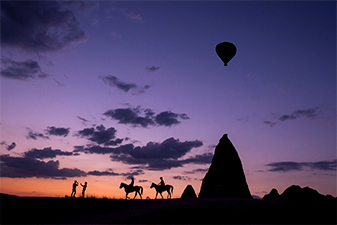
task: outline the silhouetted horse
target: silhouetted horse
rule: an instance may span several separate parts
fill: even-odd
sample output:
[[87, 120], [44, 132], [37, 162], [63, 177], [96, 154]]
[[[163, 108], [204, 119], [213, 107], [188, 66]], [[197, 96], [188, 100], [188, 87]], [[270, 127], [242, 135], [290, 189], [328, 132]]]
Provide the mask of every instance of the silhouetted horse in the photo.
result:
[[128, 196], [128, 194], [132, 192], [136, 192], [134, 198], [133, 198], [134, 200], [137, 195], [137, 192], [142, 200], [142, 196], [141, 196], [143, 193], [143, 187], [141, 186], [130, 186], [124, 183], [121, 183], [120, 186], [120, 188], [123, 188], [123, 186], [126, 193], [126, 199], [130, 198]]
[[150, 187], [151, 188], [155, 187], [154, 188], [156, 189], [156, 193], [155, 200], [157, 197], [158, 193], [160, 194], [163, 199], [162, 192], [167, 191], [168, 193], [168, 198], [170, 197], [171, 199], [171, 191], [173, 195], [173, 186], [171, 185], [166, 185], [164, 186], [158, 185], [154, 183], [152, 183]]

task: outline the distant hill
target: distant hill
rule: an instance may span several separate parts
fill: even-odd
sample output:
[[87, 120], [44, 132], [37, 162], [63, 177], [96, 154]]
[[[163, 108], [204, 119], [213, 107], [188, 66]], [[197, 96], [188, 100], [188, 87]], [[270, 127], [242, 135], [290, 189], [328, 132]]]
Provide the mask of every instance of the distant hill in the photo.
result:
[[19, 196], [13, 195], [2, 193], [0, 193], [0, 197], [1, 199], [4, 198], [13, 197], [17, 197]]
[[324, 195], [319, 193], [318, 191], [308, 187], [301, 188], [300, 186], [296, 185], [292, 185], [285, 190], [282, 194], [279, 194], [277, 190], [273, 189], [261, 199], [285, 203], [295, 205], [300, 207], [310, 213], [321, 215], [322, 224], [325, 221], [332, 221], [335, 225], [337, 221], [337, 198], [330, 195]]

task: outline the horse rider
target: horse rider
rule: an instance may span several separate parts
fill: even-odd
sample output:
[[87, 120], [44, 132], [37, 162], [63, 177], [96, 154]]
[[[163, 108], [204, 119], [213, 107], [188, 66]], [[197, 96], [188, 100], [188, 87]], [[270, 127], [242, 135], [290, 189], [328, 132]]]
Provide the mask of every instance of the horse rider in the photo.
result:
[[161, 182], [160, 180], [159, 184], [162, 188], [163, 186], [164, 188], [165, 184], [162, 177], [160, 177]]
[[134, 185], [134, 177], [132, 177], [131, 180], [132, 180], [130, 184], [129, 183], [129, 187], [133, 187]]

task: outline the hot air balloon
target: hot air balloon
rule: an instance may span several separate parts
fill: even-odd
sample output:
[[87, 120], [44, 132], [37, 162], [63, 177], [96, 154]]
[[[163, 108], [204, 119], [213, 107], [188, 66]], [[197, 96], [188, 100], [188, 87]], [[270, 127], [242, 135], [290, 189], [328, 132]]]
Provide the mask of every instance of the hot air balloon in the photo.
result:
[[237, 51], [236, 47], [233, 43], [227, 42], [223, 42], [218, 44], [217, 44], [215, 49], [217, 54], [224, 63], [224, 66], [227, 66], [227, 64], [235, 55]]

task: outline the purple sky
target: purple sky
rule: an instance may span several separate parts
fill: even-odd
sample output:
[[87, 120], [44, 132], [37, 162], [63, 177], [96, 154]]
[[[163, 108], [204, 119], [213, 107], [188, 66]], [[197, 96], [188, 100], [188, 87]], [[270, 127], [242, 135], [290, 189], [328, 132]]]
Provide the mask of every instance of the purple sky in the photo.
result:
[[[38, 192], [32, 183], [45, 181], [56, 186], [66, 184], [70, 187], [73, 179], [88, 180], [88, 192], [117, 196], [124, 193], [104, 193], [103, 186], [129, 182], [132, 175], [136, 178], [135, 182], [147, 188], [160, 177], [177, 188], [175, 196], [179, 197], [187, 184], [192, 184], [198, 193], [216, 145], [223, 134], [227, 133], [240, 155], [252, 195], [262, 196], [274, 187], [281, 191], [293, 184], [312, 187], [322, 193], [336, 195], [336, 2], [291, 2], [163, 1], [122, 1], [54, 2], [47, 1], [29, 2], [13, 2], [1, 1], [1, 162], [2, 192], [26, 195], [32, 194], [53, 195], [52, 191]], [[237, 54], [225, 68], [215, 52], [215, 46], [224, 40], [236, 44]], [[27, 182], [20, 190], [10, 186], [14, 181]]]

